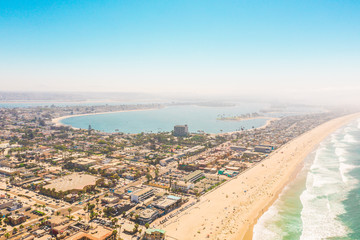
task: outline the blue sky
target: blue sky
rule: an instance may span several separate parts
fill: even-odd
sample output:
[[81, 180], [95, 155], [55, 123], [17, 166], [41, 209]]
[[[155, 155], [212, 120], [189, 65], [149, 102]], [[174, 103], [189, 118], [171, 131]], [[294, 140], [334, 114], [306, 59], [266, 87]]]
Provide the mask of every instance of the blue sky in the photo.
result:
[[290, 1], [225, 1], [135, 1], [62, 1], [0, 0], [0, 75], [3, 90], [118, 91], [159, 91], [224, 93], [229, 92], [235, 93], [258, 91], [259, 87], [276, 91], [280, 89], [292, 91], [327, 91], [333, 89], [358, 89], [360, 80], [360, 1]]

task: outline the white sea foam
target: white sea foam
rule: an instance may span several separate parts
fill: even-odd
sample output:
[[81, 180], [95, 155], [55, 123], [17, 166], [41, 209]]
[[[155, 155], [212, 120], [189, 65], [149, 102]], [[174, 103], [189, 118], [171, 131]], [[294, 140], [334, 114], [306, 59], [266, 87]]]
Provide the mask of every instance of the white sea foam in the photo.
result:
[[[331, 142], [334, 143], [338, 142], [336, 135], [336, 133], [335, 135], [334, 133], [330, 135]], [[321, 146], [325, 146], [325, 144], [323, 142], [320, 144], [324, 144]]]
[[353, 165], [340, 162], [339, 167], [339, 169], [343, 182], [350, 182], [348, 181], [352, 180], [352, 184], [355, 184], [356, 179], [355, 179], [348, 174], [350, 171], [356, 168], [358, 168], [358, 166]]
[[349, 173], [352, 169], [357, 168], [349, 162], [347, 149], [349, 142], [355, 140], [351, 138], [351, 129], [347, 128], [332, 135], [330, 140], [326, 146], [326, 152], [323, 148], [318, 150], [315, 159], [307, 176], [306, 186], [306, 190], [302, 193], [300, 197], [303, 207], [301, 214], [303, 226], [302, 234], [300, 239], [323, 239], [341, 237], [346, 237], [349, 231], [345, 224], [339, 220], [338, 216], [346, 212], [342, 201], [346, 199], [348, 193], [353, 189], [355, 179]]
[[331, 200], [330, 202], [329, 197], [335, 193], [327, 194], [323, 191], [317, 187], [310, 186], [301, 194], [300, 198], [303, 206], [301, 217], [303, 225], [303, 230], [300, 239], [323, 239], [333, 237], [338, 237], [347, 236], [348, 230], [337, 218], [338, 215], [344, 213], [344, 207], [341, 203], [342, 199], [338, 199], [337, 201]]
[[[300, 239], [305, 240], [313, 240], [333, 238], [347, 238], [347, 234], [352, 231], [341, 220], [338, 216], [345, 213], [344, 199], [347, 199], [349, 192], [355, 188], [359, 182], [356, 178], [349, 174], [354, 168], [359, 168], [354, 161], [352, 150], [355, 145], [353, 143], [360, 142], [353, 131], [359, 132], [360, 126], [360, 118], [358, 122], [352, 123], [351, 126], [340, 129], [334, 133], [326, 140], [322, 142], [314, 155], [314, 161], [308, 161], [311, 165], [306, 167], [306, 189], [301, 194], [300, 198], [302, 206], [301, 214], [302, 230]], [[279, 229], [278, 222], [278, 217], [284, 209], [280, 200], [277, 200], [271, 208], [259, 219], [258, 223], [254, 228], [254, 239], [281, 239], [288, 233], [284, 233], [285, 229]]]
[[354, 138], [355, 137], [349, 134], [346, 134], [344, 137], [344, 141], [348, 143], [354, 143], [359, 142]]
[[352, 132], [353, 130], [354, 129], [350, 126], [346, 126], [348, 127], [345, 127], [343, 131], [346, 133]]
[[345, 149], [340, 147], [336, 147], [335, 150], [335, 154], [340, 157], [341, 156], [345, 155], [346, 154], [346, 150]]
[[282, 230], [274, 224], [271, 224], [278, 219], [279, 213], [278, 207], [278, 203], [277, 202], [269, 208], [259, 219], [253, 230], [253, 239], [266, 240], [279, 239], [282, 233]]

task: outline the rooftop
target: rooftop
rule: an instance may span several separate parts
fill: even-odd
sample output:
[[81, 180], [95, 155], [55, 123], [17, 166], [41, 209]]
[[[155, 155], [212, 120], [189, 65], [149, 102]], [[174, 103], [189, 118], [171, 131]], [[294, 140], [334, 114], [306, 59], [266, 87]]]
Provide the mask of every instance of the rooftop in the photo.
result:
[[139, 214], [141, 218], [147, 219], [152, 217], [153, 215], [157, 213], [157, 211], [152, 209], [147, 208], [147, 209], [144, 210]]
[[188, 181], [199, 174], [200, 174], [204, 173], [200, 170], [197, 170], [193, 172], [184, 177], [184, 180], [187, 181]]
[[165, 234], [165, 230], [159, 229], [154, 229], [150, 228], [146, 230], [146, 234], [152, 234], [154, 232], [159, 232], [163, 234]]
[[138, 196], [140, 196], [152, 190], [152, 188], [150, 187], [146, 187], [146, 188], [138, 190], [132, 193]]
[[70, 175], [69, 175], [50, 181], [50, 184], [44, 186], [44, 188], [51, 189], [55, 188], [56, 191], [63, 191], [63, 192], [71, 190], [82, 190], [87, 186], [96, 185], [96, 180], [97, 182], [98, 178], [94, 176], [86, 174], [79, 174], [75, 173]]

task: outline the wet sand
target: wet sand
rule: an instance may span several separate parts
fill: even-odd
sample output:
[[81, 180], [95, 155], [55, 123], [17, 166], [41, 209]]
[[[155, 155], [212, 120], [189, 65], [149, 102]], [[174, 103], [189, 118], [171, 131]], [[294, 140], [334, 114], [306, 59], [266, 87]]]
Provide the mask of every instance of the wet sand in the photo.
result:
[[252, 239], [252, 229], [257, 220], [277, 198], [282, 189], [291, 181], [299, 170], [306, 156], [326, 137], [340, 127], [360, 116], [359, 114], [354, 114], [332, 120], [317, 127], [294, 139], [275, 151], [267, 158], [260, 163], [213, 191], [202, 197], [200, 202], [189, 209], [176, 218], [172, 219], [164, 225], [157, 226], [166, 230], [166, 235], [178, 239]]

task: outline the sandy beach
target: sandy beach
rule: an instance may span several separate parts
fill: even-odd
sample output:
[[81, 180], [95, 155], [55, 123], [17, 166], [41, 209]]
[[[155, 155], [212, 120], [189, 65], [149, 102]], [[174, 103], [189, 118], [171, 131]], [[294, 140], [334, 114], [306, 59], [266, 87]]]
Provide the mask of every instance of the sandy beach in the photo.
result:
[[275, 151], [267, 158], [260, 163], [225, 184], [219, 188], [201, 197], [201, 201], [190, 208], [177, 217], [172, 219], [164, 225], [156, 226], [165, 230], [170, 239], [238, 239], [252, 239], [252, 229], [257, 220], [277, 198], [282, 189], [292, 180], [301, 167], [304, 160], [308, 154], [312, 152], [321, 141], [333, 132], [342, 126], [359, 117], [360, 114], [353, 114], [329, 121], [317, 127], [294, 139]]

